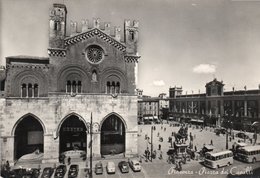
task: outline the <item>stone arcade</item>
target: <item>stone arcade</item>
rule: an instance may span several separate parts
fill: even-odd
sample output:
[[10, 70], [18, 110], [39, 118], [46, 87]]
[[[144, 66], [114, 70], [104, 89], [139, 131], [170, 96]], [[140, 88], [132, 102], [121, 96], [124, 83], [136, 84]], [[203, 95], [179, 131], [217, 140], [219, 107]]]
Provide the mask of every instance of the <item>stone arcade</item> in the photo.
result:
[[[67, 10], [64, 4], [54, 4], [50, 10], [49, 31], [49, 40], [48, 57], [14, 56], [6, 58], [6, 67], [0, 67], [0, 83], [1, 93], [0, 102], [1, 156], [3, 161], [8, 160], [12, 162], [24, 155], [39, 150], [44, 153], [43, 162], [50, 162], [57, 161], [59, 154], [65, 151], [76, 149], [86, 151], [89, 156], [89, 146], [90, 136], [89, 131], [91, 112], [93, 116], [93, 157], [111, 154], [123, 154], [128, 157], [137, 154], [137, 97], [135, 93], [137, 77], [137, 63], [140, 57], [137, 52], [138, 30], [139, 22], [126, 20], [124, 24], [124, 38], [121, 38], [121, 31], [118, 26], [113, 33], [110, 23], [101, 24], [99, 19], [94, 19], [92, 23], [84, 19], [78, 28], [76, 22], [70, 22], [70, 34], [66, 33], [66, 26]], [[81, 32], [77, 31], [81, 26]]]

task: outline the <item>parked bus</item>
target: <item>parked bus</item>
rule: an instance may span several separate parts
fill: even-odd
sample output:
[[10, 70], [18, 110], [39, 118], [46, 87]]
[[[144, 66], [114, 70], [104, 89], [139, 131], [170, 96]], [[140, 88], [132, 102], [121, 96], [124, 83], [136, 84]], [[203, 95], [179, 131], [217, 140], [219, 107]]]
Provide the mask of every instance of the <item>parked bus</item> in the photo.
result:
[[218, 168], [224, 166], [230, 165], [233, 164], [233, 155], [232, 151], [227, 150], [225, 151], [217, 152], [213, 153], [215, 152], [209, 152], [205, 153], [205, 156], [204, 165], [211, 168]]
[[256, 161], [260, 161], [260, 145], [257, 145], [253, 146], [248, 146], [242, 147], [237, 150], [237, 159], [241, 160], [242, 161], [250, 163], [249, 162], [255, 163]]

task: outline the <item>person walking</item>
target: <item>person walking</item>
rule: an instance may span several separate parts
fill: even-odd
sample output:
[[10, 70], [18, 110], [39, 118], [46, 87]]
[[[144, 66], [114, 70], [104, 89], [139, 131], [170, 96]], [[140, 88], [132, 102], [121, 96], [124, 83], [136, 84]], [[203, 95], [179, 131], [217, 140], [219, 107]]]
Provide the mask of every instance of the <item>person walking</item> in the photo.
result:
[[158, 150], [161, 150], [161, 144], [158, 145]]
[[67, 161], [68, 159], [68, 165], [72, 164], [71, 163], [71, 157], [68, 157]]

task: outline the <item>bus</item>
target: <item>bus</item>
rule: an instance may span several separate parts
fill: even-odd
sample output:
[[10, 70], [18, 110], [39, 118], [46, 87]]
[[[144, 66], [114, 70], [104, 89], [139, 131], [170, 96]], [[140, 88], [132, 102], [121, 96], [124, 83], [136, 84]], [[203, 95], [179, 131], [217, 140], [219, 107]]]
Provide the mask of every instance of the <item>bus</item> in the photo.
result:
[[214, 169], [217, 168], [224, 166], [230, 165], [233, 164], [233, 155], [232, 151], [227, 150], [225, 151], [217, 152], [213, 153], [215, 152], [209, 152], [205, 153], [205, 157], [204, 164], [206, 166]]
[[260, 145], [256, 145], [254, 146], [248, 146], [242, 147], [237, 150], [237, 159], [241, 160], [242, 161], [250, 163], [250, 162], [255, 163], [256, 161], [260, 161]]

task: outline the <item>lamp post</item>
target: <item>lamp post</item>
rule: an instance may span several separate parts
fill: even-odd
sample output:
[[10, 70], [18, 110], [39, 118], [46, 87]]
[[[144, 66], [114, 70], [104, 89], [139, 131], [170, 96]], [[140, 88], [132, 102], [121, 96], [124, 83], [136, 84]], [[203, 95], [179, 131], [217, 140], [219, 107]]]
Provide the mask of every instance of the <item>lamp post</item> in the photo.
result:
[[93, 176], [92, 171], [92, 134], [93, 130], [92, 126], [93, 128], [92, 119], [92, 113], [91, 111], [91, 115], [90, 130], [90, 178], [94, 177]]
[[151, 126], [151, 163], [152, 161], [153, 157], [152, 159], [153, 151], [153, 126]]

